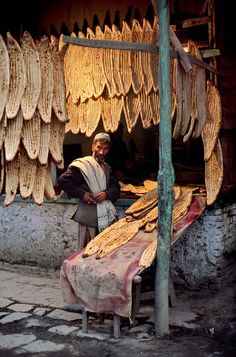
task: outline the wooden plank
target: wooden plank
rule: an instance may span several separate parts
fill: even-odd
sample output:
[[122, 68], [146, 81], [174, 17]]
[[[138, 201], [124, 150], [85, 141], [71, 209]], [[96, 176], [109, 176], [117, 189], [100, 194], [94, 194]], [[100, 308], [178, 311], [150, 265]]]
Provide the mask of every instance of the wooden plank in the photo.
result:
[[134, 51], [147, 52], [156, 53], [158, 50], [158, 46], [156, 45], [147, 44], [135, 42], [116, 41], [108, 40], [99, 40], [80, 38], [75, 38], [68, 36], [63, 36], [62, 38], [63, 42], [82, 46], [86, 47], [99, 48], [107, 48], [121, 50], [127, 50]]
[[211, 20], [209, 16], [203, 16], [205, 17], [201, 17], [189, 19], [179, 22], [180, 26], [183, 28], [189, 28], [202, 25], [208, 24]]
[[170, 28], [169, 31], [170, 40], [171, 42], [175, 47], [177, 51], [182, 65], [186, 72], [189, 72], [192, 68], [192, 67], [187, 54], [184, 50], [174, 31]]
[[203, 58], [209, 58], [217, 56], [221, 55], [220, 54], [220, 50], [218, 49], [204, 49], [206, 50], [202, 50], [200, 51]]
[[218, 74], [220, 74], [216, 69], [205, 62], [199, 59], [194, 56], [188, 55], [189, 58], [192, 64], [193, 63], [199, 65], [199, 66], [204, 68], [210, 71], [211, 72]]

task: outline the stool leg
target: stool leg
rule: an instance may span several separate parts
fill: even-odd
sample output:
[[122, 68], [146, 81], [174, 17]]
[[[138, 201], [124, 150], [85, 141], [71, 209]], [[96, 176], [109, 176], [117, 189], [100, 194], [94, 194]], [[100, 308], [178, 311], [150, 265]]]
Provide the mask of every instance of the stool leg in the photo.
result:
[[119, 316], [115, 314], [114, 313], [113, 320], [113, 330], [114, 338], [119, 339], [120, 337], [120, 316]]
[[82, 318], [82, 329], [83, 333], [87, 333], [88, 331], [88, 312], [84, 310], [83, 309]]
[[169, 277], [169, 292], [170, 306], [172, 307], [176, 306], [177, 302], [177, 300], [174, 287], [173, 282], [171, 277]]
[[136, 298], [136, 284], [133, 283], [132, 286], [132, 299], [131, 314], [131, 325], [133, 325], [135, 321], [136, 305], [137, 305]]
[[100, 324], [104, 323], [104, 314], [103, 313], [99, 313], [99, 322]]

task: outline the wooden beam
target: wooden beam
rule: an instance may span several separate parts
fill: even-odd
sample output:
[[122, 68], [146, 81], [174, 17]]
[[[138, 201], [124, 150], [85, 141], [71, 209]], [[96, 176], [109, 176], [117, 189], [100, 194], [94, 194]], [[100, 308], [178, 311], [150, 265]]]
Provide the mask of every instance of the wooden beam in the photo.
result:
[[[220, 55], [220, 50], [218, 49], [206, 49], [204, 50], [200, 50], [201, 54], [203, 58], [208, 58], [215, 57]], [[213, 68], [212, 66], [211, 68]]]
[[202, 17], [201, 17], [189, 19], [179, 22], [179, 25], [183, 28], [189, 28], [193, 27], [207, 24], [211, 21], [210, 17], [206, 16]]
[[170, 39], [171, 33], [169, 30], [169, 5], [168, 0], [152, 0], [155, 10], [158, 9], [159, 27], [159, 59], [158, 76], [159, 86], [160, 108], [159, 141], [159, 160], [158, 183], [158, 244], [156, 264], [155, 287], [155, 329], [157, 336], [162, 336], [169, 333], [169, 276], [170, 254], [171, 231], [172, 223], [172, 213], [174, 197], [173, 191], [174, 179], [174, 172], [172, 162], [172, 139], [171, 106], [170, 66]]
[[119, 41], [107, 40], [98, 40], [90, 39], [78, 38], [67, 36], [63, 36], [62, 38], [63, 42], [77, 45], [85, 47], [100, 48], [107, 48], [121, 50], [139, 51], [143, 52], [147, 52], [156, 53], [158, 50], [158, 46], [156, 45], [132, 42]]

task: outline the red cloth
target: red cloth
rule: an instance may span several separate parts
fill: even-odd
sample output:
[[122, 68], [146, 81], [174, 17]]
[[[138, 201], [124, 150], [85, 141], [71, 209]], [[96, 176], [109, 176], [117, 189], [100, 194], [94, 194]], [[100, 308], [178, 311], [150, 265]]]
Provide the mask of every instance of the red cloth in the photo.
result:
[[[101, 259], [96, 260], [95, 255], [85, 258], [82, 257], [83, 250], [70, 256], [63, 262], [60, 275], [61, 289], [64, 300], [70, 303], [79, 303], [88, 311], [100, 313], [107, 312], [114, 313], [121, 316], [127, 317], [131, 317], [132, 295], [132, 281], [135, 275], [142, 271], [143, 267], [138, 265], [143, 252], [152, 241], [157, 238], [157, 230], [147, 233], [141, 231], [128, 243], [120, 247]], [[194, 196], [192, 202], [189, 212], [183, 219], [174, 226], [174, 231], [171, 244], [173, 244], [194, 221], [201, 215], [205, 208], [205, 198]]]

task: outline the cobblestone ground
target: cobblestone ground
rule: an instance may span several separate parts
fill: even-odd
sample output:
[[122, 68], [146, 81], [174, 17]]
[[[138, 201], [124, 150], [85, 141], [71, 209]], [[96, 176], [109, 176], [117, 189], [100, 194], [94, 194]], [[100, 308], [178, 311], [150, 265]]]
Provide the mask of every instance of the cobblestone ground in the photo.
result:
[[0, 263], [0, 356], [6, 357], [11, 356], [26, 357], [30, 356], [51, 357], [95, 356], [108, 357], [132, 356], [143, 357], [148, 356], [199, 357], [203, 356], [212, 357], [224, 356], [229, 357], [236, 355], [236, 318], [235, 295], [235, 280], [232, 276], [232, 283], [216, 291], [206, 289], [197, 291], [187, 291], [176, 287], [177, 299], [177, 305], [170, 309], [170, 334], [164, 338], [159, 339], [154, 336], [154, 320], [153, 301], [141, 306], [140, 312], [137, 316], [135, 323], [131, 326], [125, 318], [121, 322], [121, 339], [113, 339], [113, 316], [106, 315], [102, 323], [94, 313], [89, 316], [89, 330], [85, 335], [82, 331], [82, 317], [80, 305], [69, 305], [64, 302], [61, 295], [59, 279], [59, 271], [47, 271], [35, 267], [17, 266]]

